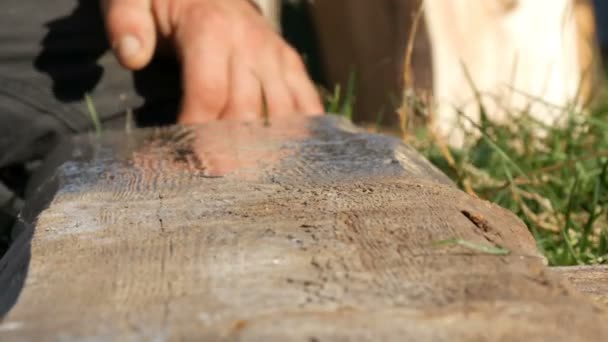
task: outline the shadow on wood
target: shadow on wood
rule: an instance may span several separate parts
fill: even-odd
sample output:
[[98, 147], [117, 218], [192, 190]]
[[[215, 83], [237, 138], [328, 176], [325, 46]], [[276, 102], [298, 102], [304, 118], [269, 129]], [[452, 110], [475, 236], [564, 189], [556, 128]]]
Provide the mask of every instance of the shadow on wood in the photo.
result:
[[[605, 311], [571, 289], [569, 285], [548, 271], [526, 227], [512, 214], [492, 204], [466, 195], [409, 147], [392, 138], [363, 133], [350, 124], [332, 116], [318, 119], [253, 124], [215, 123], [193, 129], [176, 128], [106, 133], [100, 140], [80, 136], [57, 152], [31, 194], [36, 198], [24, 219], [18, 241], [0, 262], [0, 301], [6, 309], [0, 332], [0, 340], [78, 339], [245, 340], [393, 340], [397, 341], [514, 340], [538, 341], [542, 340], [597, 341], [608, 334]], [[438, 245], [449, 239], [467, 244]]]

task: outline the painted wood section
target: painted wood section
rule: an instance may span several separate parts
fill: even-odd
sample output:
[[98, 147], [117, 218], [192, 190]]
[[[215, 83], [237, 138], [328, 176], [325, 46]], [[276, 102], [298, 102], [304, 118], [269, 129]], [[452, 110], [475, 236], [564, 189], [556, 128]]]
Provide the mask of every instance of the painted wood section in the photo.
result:
[[[83, 136], [65, 144], [49, 162], [46, 177], [41, 177], [33, 199], [26, 204], [16, 242], [0, 262], [0, 341], [75, 340], [242, 341], [602, 341], [608, 334], [607, 313], [548, 270], [525, 226], [510, 212], [459, 191], [447, 178], [409, 147], [390, 137], [366, 134], [335, 116], [323, 118], [252, 124], [215, 123], [197, 128], [178, 128], [106, 133], [99, 139]], [[457, 238], [486, 251], [438, 242]]]

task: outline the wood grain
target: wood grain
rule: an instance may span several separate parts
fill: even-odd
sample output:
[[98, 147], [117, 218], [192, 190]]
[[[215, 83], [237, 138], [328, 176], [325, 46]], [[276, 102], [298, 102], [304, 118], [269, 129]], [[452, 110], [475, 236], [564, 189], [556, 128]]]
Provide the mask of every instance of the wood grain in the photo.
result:
[[[48, 165], [53, 177], [41, 177], [21, 219], [17, 240], [0, 263], [0, 341], [62, 340], [276, 341], [601, 341], [608, 333], [606, 310], [588, 300], [548, 270], [525, 226], [510, 212], [457, 190], [445, 177], [409, 147], [392, 138], [365, 134], [341, 119], [327, 118], [254, 124], [216, 123], [194, 129], [177, 128], [107, 133], [99, 140], [83, 136], [63, 145]], [[456, 238], [481, 245], [508, 248], [510, 255], [496, 255], [454, 245], [438, 245], [439, 241]]]
[[608, 306], [608, 266], [578, 266], [574, 267], [561, 267], [553, 268], [552, 271], [568, 280], [576, 289], [590, 297], [598, 303]]

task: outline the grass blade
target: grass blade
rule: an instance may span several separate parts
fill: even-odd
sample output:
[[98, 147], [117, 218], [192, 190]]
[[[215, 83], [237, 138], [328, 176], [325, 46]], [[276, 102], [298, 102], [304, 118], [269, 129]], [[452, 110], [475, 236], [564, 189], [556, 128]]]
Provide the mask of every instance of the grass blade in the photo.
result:
[[468, 249], [472, 250], [486, 254], [502, 256], [511, 254], [511, 251], [507, 249], [500, 246], [493, 246], [481, 244], [461, 239], [456, 238], [454, 239], [450, 239], [438, 241], [434, 244], [438, 246], [455, 245], [464, 247]]
[[92, 121], [95, 131], [98, 136], [100, 136], [102, 132], [102, 126], [99, 117], [98, 113], [95, 107], [91, 97], [88, 93], [84, 95], [86, 105]]

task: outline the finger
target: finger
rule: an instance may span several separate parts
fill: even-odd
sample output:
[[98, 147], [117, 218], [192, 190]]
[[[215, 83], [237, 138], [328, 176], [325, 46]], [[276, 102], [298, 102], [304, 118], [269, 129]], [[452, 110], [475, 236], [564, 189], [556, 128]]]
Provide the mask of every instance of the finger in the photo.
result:
[[279, 63], [273, 63], [273, 61], [279, 60], [276, 58], [266, 58], [262, 59], [266, 62], [261, 68], [261, 73], [257, 74], [262, 83], [263, 96], [265, 101], [267, 113], [270, 117], [280, 117], [289, 115], [295, 113], [295, 104], [288, 87], [283, 77], [281, 68]]
[[204, 12], [198, 11], [190, 14], [176, 30], [176, 42], [181, 60], [183, 92], [182, 109], [178, 122], [184, 124], [201, 124], [219, 118], [225, 107], [228, 99], [230, 47], [226, 41], [214, 26], [212, 21], [205, 21]]
[[323, 115], [324, 109], [319, 95], [308, 75], [305, 67], [299, 55], [293, 49], [286, 49], [283, 60], [284, 75], [285, 81], [292, 97], [294, 99], [296, 111], [303, 114], [313, 116]]
[[252, 121], [261, 118], [262, 106], [262, 91], [260, 82], [242, 60], [241, 58], [235, 56], [231, 58], [230, 73], [230, 98], [226, 107], [221, 116], [222, 119], [234, 119], [246, 121]]
[[108, 37], [117, 58], [124, 67], [135, 70], [145, 67], [150, 61], [154, 53], [156, 45], [156, 32], [154, 20], [150, 5], [150, 0], [102, 0], [102, 7], [104, 14], [104, 19]]

